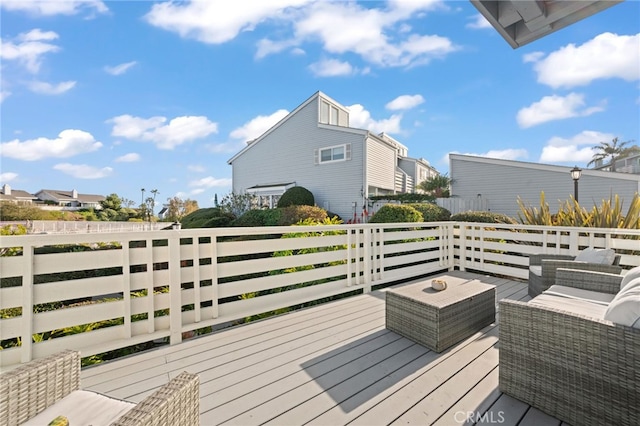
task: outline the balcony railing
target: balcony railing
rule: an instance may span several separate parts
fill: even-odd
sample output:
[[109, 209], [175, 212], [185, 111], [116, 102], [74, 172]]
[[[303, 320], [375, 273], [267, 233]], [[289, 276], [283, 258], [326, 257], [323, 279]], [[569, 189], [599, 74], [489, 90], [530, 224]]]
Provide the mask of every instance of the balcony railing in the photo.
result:
[[[10, 366], [68, 348], [81, 350], [84, 357], [166, 338], [170, 344], [180, 343], [185, 333], [211, 326], [221, 326], [255, 315], [350, 293], [368, 292], [376, 287], [445, 270], [466, 269], [524, 279], [528, 277], [528, 255], [540, 252], [574, 254], [586, 247], [606, 247], [616, 249], [625, 270], [640, 264], [640, 230], [551, 227], [447, 222], [402, 224], [368, 224], [297, 227], [232, 228], [92, 234], [4, 236], [0, 240], [0, 314], [0, 337], [7, 349], [0, 350], [0, 367]], [[76, 328], [77, 334], [56, 337], [62, 329]], [[93, 330], [87, 325], [106, 322], [111, 326]]]

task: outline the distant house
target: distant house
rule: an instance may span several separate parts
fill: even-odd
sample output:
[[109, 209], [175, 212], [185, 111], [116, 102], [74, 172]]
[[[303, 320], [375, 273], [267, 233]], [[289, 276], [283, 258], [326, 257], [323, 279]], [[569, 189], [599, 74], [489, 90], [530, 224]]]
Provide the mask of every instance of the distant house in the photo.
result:
[[610, 171], [614, 169], [617, 172], [623, 173], [640, 174], [640, 152], [623, 158], [619, 158], [614, 161], [613, 164], [611, 162], [605, 163], [601, 160], [596, 161], [594, 168], [596, 170]]
[[[520, 210], [517, 201], [519, 197], [525, 205], [539, 207], [541, 191], [545, 193], [545, 199], [552, 212], [556, 212], [561, 204], [570, 199], [574, 194], [575, 186], [570, 174], [571, 167], [489, 158], [449, 153], [452, 196], [467, 199], [481, 198], [488, 202], [489, 210], [515, 217]], [[640, 192], [640, 175], [587, 169], [583, 169], [578, 184], [578, 202], [588, 209], [617, 194], [623, 202], [623, 211], [627, 209], [634, 194]]]
[[12, 189], [9, 184], [4, 184], [0, 190], [0, 202], [8, 202], [20, 205], [29, 205], [33, 203], [39, 197], [26, 191]]
[[77, 190], [66, 191], [58, 190], [43, 189], [36, 193], [39, 200], [40, 200], [47, 204], [63, 207], [63, 210], [96, 209], [102, 209], [100, 202], [106, 199], [103, 195], [85, 194], [79, 194]]
[[369, 196], [416, 192], [416, 184], [439, 173], [425, 160], [408, 157], [407, 147], [385, 133], [375, 134], [369, 131], [350, 127], [348, 109], [321, 92], [317, 92], [259, 137], [251, 142], [227, 162], [232, 166], [233, 193], [247, 193], [256, 195], [260, 207], [275, 207], [278, 199], [291, 186], [302, 186], [312, 192], [317, 205], [342, 217], [345, 221], [355, 218], [361, 218], [364, 211], [370, 208]]

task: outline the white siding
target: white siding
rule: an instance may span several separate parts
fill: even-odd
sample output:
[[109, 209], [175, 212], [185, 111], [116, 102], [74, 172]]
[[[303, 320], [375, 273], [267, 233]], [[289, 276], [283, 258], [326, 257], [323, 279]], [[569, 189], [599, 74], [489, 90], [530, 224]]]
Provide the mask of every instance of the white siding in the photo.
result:
[[[296, 186], [303, 186], [312, 192], [317, 206], [324, 206], [328, 201], [331, 211], [338, 214], [346, 221], [353, 215], [352, 203], [356, 202], [361, 210], [362, 199], [364, 132], [357, 133], [349, 129], [332, 128], [318, 125], [319, 116], [318, 101], [308, 103], [253, 146], [233, 160], [233, 192], [240, 193], [253, 186], [295, 182]], [[315, 164], [314, 157], [315, 150], [342, 144], [351, 144], [351, 160], [324, 164]]]
[[373, 138], [368, 138], [367, 143], [367, 182], [368, 186], [372, 186], [383, 189], [393, 191], [395, 186], [396, 153], [395, 149], [384, 143]]
[[[487, 199], [490, 210], [516, 217], [519, 211], [517, 200], [519, 196], [526, 205], [539, 206], [541, 192], [543, 192], [552, 212], [558, 211], [559, 205], [574, 196], [574, 183], [570, 176], [569, 167], [544, 165], [531, 163], [450, 154], [450, 170], [452, 181], [452, 196], [468, 199], [480, 197]], [[636, 175], [588, 170], [583, 170], [582, 176], [578, 183], [578, 199], [581, 205], [589, 209], [595, 204], [600, 205], [603, 199], [609, 199], [612, 194], [618, 194], [627, 204], [623, 206], [623, 210], [636, 192], [640, 191], [640, 176]]]

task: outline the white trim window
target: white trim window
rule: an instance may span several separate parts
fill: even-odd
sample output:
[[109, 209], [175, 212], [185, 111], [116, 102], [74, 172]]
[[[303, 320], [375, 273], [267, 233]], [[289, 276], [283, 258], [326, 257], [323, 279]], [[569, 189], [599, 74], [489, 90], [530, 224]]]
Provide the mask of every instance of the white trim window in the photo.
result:
[[315, 164], [320, 164], [337, 162], [351, 160], [351, 144], [340, 145], [332, 146], [315, 150]]
[[338, 125], [338, 116], [339, 118], [338, 108], [322, 100], [320, 107], [320, 123], [334, 125]]

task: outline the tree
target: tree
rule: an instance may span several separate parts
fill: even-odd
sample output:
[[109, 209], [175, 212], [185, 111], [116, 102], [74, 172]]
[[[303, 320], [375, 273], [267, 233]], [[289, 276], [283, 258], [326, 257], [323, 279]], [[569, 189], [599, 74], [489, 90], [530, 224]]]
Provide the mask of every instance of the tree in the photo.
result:
[[176, 196], [167, 199], [168, 202], [166, 220], [173, 222], [179, 222], [185, 216], [199, 209], [197, 201], [188, 199], [184, 200]]
[[634, 153], [640, 152], [640, 148], [636, 145], [632, 146], [627, 146], [633, 141], [631, 140], [620, 142], [618, 137], [614, 137], [611, 142], [601, 142], [592, 148], [595, 152], [591, 161], [586, 165], [589, 166], [601, 162], [606, 163], [607, 158], [611, 167], [611, 171], [615, 172], [615, 162], [617, 159], [626, 157]]
[[255, 196], [247, 193], [243, 194], [230, 193], [223, 198], [220, 203], [220, 208], [224, 211], [233, 214], [236, 218], [241, 216], [247, 211], [251, 209], [251, 205], [255, 198]]
[[116, 211], [119, 211], [122, 207], [122, 200], [117, 194], [113, 193], [109, 195], [103, 200], [99, 202], [102, 208], [106, 210], [109, 209]]
[[155, 203], [156, 197], [159, 192], [157, 189], [154, 189], [150, 191], [153, 195], [153, 197], [151, 203], [151, 216], [155, 215]]
[[428, 194], [432, 195], [437, 198], [450, 198], [450, 186], [454, 181], [445, 174], [440, 175], [433, 176], [423, 181], [418, 184], [417, 188], [423, 191]]

